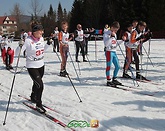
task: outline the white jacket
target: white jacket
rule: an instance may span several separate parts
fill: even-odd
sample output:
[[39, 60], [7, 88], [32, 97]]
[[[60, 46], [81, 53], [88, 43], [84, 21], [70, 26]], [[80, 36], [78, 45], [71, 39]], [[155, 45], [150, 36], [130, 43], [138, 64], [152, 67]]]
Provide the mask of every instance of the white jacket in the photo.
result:
[[[31, 37], [28, 37], [25, 41], [23, 46], [22, 47], [22, 51], [26, 50], [26, 67], [29, 68], [39, 68], [43, 66], [44, 64], [44, 59], [43, 61], [44, 55], [45, 48], [46, 50], [48, 47], [48, 45], [44, 43], [44, 40], [42, 36], [39, 40], [35, 40]], [[18, 53], [20, 49], [20, 48], [19, 46], [16, 50], [16, 54], [18, 54]]]
[[104, 33], [103, 38], [105, 48], [106, 46], [106, 51], [112, 51], [116, 52], [116, 50], [117, 46], [118, 46], [123, 43], [123, 41], [119, 42], [117, 41], [117, 37], [115, 33], [115, 37], [113, 37], [111, 36], [111, 32], [109, 29], [108, 31]]

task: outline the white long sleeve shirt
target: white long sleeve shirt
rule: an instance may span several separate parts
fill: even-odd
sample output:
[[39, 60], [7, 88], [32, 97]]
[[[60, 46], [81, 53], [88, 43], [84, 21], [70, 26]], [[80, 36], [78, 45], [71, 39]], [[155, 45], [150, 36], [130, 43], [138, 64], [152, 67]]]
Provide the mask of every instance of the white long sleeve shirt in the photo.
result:
[[84, 34], [83, 30], [76, 30], [78, 35], [75, 39], [77, 41], [81, 41], [79, 42], [83, 41]]
[[[44, 52], [48, 47], [48, 45], [44, 43], [44, 40], [42, 36], [39, 40], [38, 40], [31, 37], [28, 37], [25, 41], [23, 46], [22, 47], [22, 51], [26, 50], [26, 67], [29, 68], [39, 68], [43, 66], [44, 64], [44, 59], [43, 61], [44, 56]], [[16, 49], [17, 51], [15, 52], [18, 52], [18, 48]], [[20, 47], [19, 48], [20, 50]]]
[[123, 41], [119, 42], [118, 43], [117, 38], [116, 34], [115, 37], [113, 37], [111, 36], [111, 32], [109, 29], [108, 31], [104, 33], [103, 38], [105, 48], [106, 46], [106, 51], [112, 51], [116, 52], [116, 50], [117, 46], [118, 46], [123, 43]]

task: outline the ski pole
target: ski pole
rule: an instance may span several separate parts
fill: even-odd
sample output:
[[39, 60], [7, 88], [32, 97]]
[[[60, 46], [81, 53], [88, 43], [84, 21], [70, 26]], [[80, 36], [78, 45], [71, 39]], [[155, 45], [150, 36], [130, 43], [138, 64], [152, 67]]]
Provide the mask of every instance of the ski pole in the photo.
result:
[[61, 60], [58, 54], [55, 50], [55, 46], [54, 48], [53, 43], [51, 43], [52, 46], [60, 62], [61, 62]]
[[77, 62], [79, 71], [79, 75], [81, 75], [80, 65], [79, 62]]
[[60, 57], [56, 51], [55, 52], [56, 54], [60, 62], [61, 62], [61, 61]]
[[[129, 69], [132, 75], [133, 79], [134, 86], [135, 84], [134, 79], [136, 82], [137, 86], [139, 86], [138, 82], [137, 82], [132, 70], [130, 66], [129, 64]], [[122, 50], [120, 45], [117, 40], [116, 38], [117, 44], [118, 45], [121, 52], [123, 56], [127, 63], [127, 60]]]
[[[81, 72], [79, 62], [76, 64], [78, 65], [79, 75], [81, 75]], [[75, 52], [76, 52], [77, 46], [76, 45], [76, 41], [74, 45]]]
[[71, 56], [70, 52], [68, 52], [72, 63], [76, 74], [79, 81], [81, 83], [80, 79], [78, 75], [77, 71], [73, 62], [73, 60]]
[[[20, 50], [18, 55], [17, 64], [16, 62], [16, 67], [13, 79], [11, 88], [9, 97], [7, 106], [4, 120], [3, 125], [7, 124], [6, 123], [7, 116], [10, 102], [12, 93], [14, 86], [15, 79], [17, 72], [16, 74], [17, 70], [19, 61], [21, 52], [22, 46], [20, 48]], [[21, 39], [19, 42], [20, 44], [18, 45], [21, 45], [22, 44], [23, 46], [23, 42]]]
[[91, 66], [92, 66], [90, 61], [87, 55], [86, 56], [86, 57], [90, 65]]
[[96, 38], [96, 34], [95, 37], [95, 59], [97, 63], [97, 49]]
[[[150, 48], [151, 38], [150, 36], [149, 42], [148, 55], [150, 55]], [[147, 76], [148, 64], [148, 57], [147, 60], [146, 71], [145, 78]]]
[[[143, 59], [142, 55], [142, 51], [140, 51], [140, 58], [141, 68], [141, 72], [143, 70], [142, 65], [142, 57]], [[143, 45], [143, 43], [140, 43], [142, 44], [138, 46], [144, 46]], [[138, 47], [140, 48], [142, 47]], [[142, 49], [140, 49], [140, 50], [141, 50]]]
[[148, 55], [150, 55], [151, 45], [151, 38], [150, 36], [149, 42]]
[[144, 46], [142, 46], [145, 51], [145, 52], [147, 56], [150, 61], [150, 62], [154, 68], [154, 65], [151, 60], [151, 59], [147, 53], [147, 52]]
[[[21, 70], [16, 72], [16, 73], [20, 73], [24, 71], [22, 70], [27, 67], [25, 66], [24, 66], [20, 69]], [[25, 69], [25, 71], [26, 71], [26, 70]]]
[[70, 82], [72, 85], [72, 86], [76, 93], [81, 103], [82, 101], [74, 85], [69, 75], [67, 73], [68, 79], [69, 77]]
[[[142, 57], [143, 59], [142, 54], [140, 54], [140, 57], [141, 61], [140, 59], [141, 67], [141, 71], [140, 71], [141, 73], [143, 69], [142, 66]], [[142, 77], [140, 77], [140, 80], [142, 80]]]

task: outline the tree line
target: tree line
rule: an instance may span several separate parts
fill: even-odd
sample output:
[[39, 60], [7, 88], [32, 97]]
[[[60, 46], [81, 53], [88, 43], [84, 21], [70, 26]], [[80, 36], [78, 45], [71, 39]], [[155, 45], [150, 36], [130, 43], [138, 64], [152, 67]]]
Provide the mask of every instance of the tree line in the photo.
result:
[[[151, 31], [156, 32], [161, 32], [157, 35], [161, 35], [165, 38], [165, 10], [165, 1], [163, 0], [74, 0], [71, 11], [67, 11], [65, 8], [63, 9], [60, 3], [61, 2], [59, 2], [57, 10], [53, 9], [52, 5], [50, 5], [48, 12], [43, 15], [44, 16], [39, 17], [39, 13], [42, 6], [43, 5], [39, 6], [39, 2], [37, 3], [38, 0], [33, 0], [37, 2], [31, 3], [32, 9], [31, 16], [31, 20], [38, 19], [39, 19], [44, 27], [45, 35], [46, 36], [50, 35], [50, 34], [56, 26], [61, 27], [60, 25], [62, 21], [67, 21], [69, 24], [69, 32], [73, 32], [76, 28], [76, 26], [78, 23], [82, 24], [83, 28], [90, 28], [92, 27], [96, 29], [103, 29], [106, 23], [110, 25], [113, 21], [117, 21], [119, 22], [121, 26], [121, 30], [124, 30], [127, 24], [132, 22], [134, 20], [138, 20], [138, 21], [142, 20], [146, 22]], [[19, 16], [24, 13], [21, 13], [18, 5], [13, 9], [12, 14], [15, 14], [17, 17], [18, 29], [24, 28], [28, 28], [28, 25], [24, 23], [22, 27], [20, 21]]]
[[84, 27], [93, 27], [97, 29], [103, 29], [105, 24], [109, 24], [110, 25], [113, 21], [117, 21], [121, 24], [121, 29], [124, 30], [127, 24], [133, 22], [131, 21], [136, 20], [140, 21], [141, 20], [146, 22], [151, 31], [155, 32], [162, 32], [162, 33], [158, 35], [162, 35], [164, 38], [165, 36], [165, 7], [165, 1], [163, 0], [75, 0], [73, 4], [71, 12], [70, 25], [70, 31], [73, 31], [75, 28], [77, 23], [81, 23]]
[[64, 21], [69, 21], [70, 19], [70, 12], [67, 12], [65, 8], [63, 10], [61, 5], [59, 2], [57, 12], [55, 9], [54, 11], [52, 5], [50, 5], [50, 7], [46, 15], [45, 13], [43, 17], [42, 16], [40, 20], [44, 28], [45, 37], [46, 36], [50, 36], [50, 35], [53, 31], [56, 26], [59, 27], [59, 30], [61, 26], [61, 22]]

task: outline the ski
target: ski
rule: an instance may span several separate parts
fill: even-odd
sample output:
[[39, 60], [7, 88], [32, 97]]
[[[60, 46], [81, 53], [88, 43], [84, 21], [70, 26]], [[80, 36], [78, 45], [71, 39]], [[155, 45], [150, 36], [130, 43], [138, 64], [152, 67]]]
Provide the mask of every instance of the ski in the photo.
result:
[[[65, 114], [62, 112], [56, 110], [43, 104], [44, 107], [54, 112], [66, 117], [69, 117], [70, 115]], [[31, 102], [31, 99], [26, 97], [22, 95], [17, 95], [20, 97], [26, 100]]]
[[[13, 74], [15, 74], [15, 70], [13, 69], [9, 69], [11, 70], [7, 70]], [[22, 73], [21, 72], [21, 71], [17, 71], [16, 74]]]
[[129, 88], [123, 88], [125, 87], [129, 87], [131, 86], [117, 85], [115, 86], [106, 86], [108, 87], [117, 89], [127, 91], [134, 92], [138, 94], [149, 96], [153, 96], [157, 93], [159, 92], [150, 93], [142, 92], [136, 89], [131, 88], [133, 87]]
[[45, 113], [41, 113], [37, 111], [36, 106], [35, 108], [32, 104], [25, 102], [23, 102], [24, 105], [33, 110], [44, 116], [50, 120], [61, 126], [65, 128], [67, 128], [73, 131], [76, 131], [74, 129], [70, 128], [67, 127], [67, 125], [54, 117], [46, 112]]
[[[61, 77], [68, 78], [66, 74], [66, 76], [61, 76], [58, 72], [57, 76]], [[73, 76], [69, 74], [67, 74], [70, 76]]]
[[141, 88], [139, 88], [135, 86], [130, 86], [123, 84], [122, 85], [118, 85], [120, 86], [130, 88], [140, 90], [144, 90]]
[[163, 85], [165, 84], [160, 82], [158, 83], [151, 80], [145, 79], [147, 80], [145, 80], [135, 79], [140, 82], [149, 83], [155, 85]]
[[130, 80], [128, 79], [133, 80], [140, 82], [147, 83], [149, 83], [155, 85], [164, 85], [164, 83], [158, 82], [160, 83], [156, 82], [155, 82], [146, 78], [147, 79], [142, 79], [142, 80], [134, 78], [130, 78], [118, 77], [119, 78]]
[[57, 76], [65, 78], [67, 78], [67, 76], [62, 76], [59, 74], [57, 74]]
[[[26, 72], [26, 67], [24, 65], [23, 67], [18, 67], [18, 70], [20, 68], [20, 70], [16, 72], [16, 74], [22, 73], [24, 71], [24, 67]], [[8, 71], [14, 74], [15, 74], [15, 72], [16, 67], [13, 67], [13, 69], [9, 69]]]

